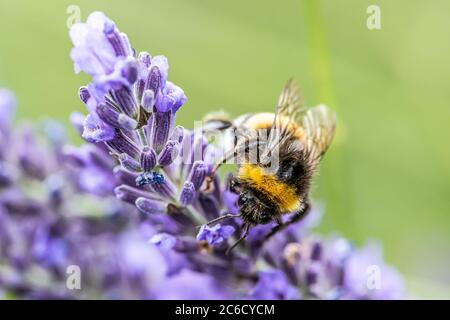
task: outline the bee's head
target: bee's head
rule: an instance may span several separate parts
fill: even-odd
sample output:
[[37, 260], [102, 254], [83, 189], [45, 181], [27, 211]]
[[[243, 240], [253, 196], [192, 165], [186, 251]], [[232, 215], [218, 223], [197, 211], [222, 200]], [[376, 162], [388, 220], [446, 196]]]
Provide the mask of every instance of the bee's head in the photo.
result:
[[262, 224], [266, 224], [272, 221], [275, 210], [267, 205], [259, 199], [255, 193], [250, 189], [244, 189], [239, 193], [238, 203], [242, 219], [253, 225]]

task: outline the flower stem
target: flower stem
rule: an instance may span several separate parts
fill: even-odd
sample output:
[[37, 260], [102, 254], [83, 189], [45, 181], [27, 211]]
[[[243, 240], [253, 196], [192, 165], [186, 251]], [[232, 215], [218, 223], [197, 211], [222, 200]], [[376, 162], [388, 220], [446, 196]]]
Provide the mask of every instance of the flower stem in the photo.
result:
[[145, 131], [144, 127], [141, 127], [137, 129], [137, 132], [139, 136], [140, 141], [143, 146], [148, 146], [148, 140]]
[[[304, 12], [305, 28], [307, 47], [309, 51], [309, 63], [314, 85], [315, 100], [326, 104], [333, 109], [337, 111], [339, 110], [332, 74], [332, 70], [330, 54], [327, 44], [326, 30], [321, 8], [321, 2], [317, 0], [304, 0]], [[339, 120], [342, 113], [337, 113], [338, 122], [336, 134], [332, 146], [330, 162], [325, 156], [325, 161], [322, 167], [326, 181], [324, 187], [327, 203], [329, 221], [330, 227], [336, 228], [337, 227], [343, 231], [355, 231], [354, 221], [351, 217], [351, 193], [350, 186], [345, 185], [349, 178], [348, 164], [350, 160], [346, 158], [345, 146], [344, 141], [343, 134], [345, 127], [344, 123]]]

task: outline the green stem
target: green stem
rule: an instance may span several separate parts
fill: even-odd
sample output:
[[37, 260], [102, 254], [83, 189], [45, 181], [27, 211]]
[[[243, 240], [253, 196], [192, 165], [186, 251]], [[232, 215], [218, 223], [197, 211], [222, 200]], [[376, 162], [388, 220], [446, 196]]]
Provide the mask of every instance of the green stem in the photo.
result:
[[323, 165], [321, 169], [323, 173], [322, 184], [325, 191], [327, 213], [325, 221], [325, 228], [333, 229], [337, 228], [345, 232], [356, 232], [355, 224], [351, 216], [351, 192], [348, 183], [349, 179], [347, 167], [349, 162], [346, 158], [345, 146], [341, 135], [345, 125], [339, 121], [340, 116], [332, 74], [331, 61], [327, 44], [326, 30], [322, 15], [320, 0], [304, 0], [304, 13], [306, 40], [309, 53], [309, 61], [314, 87], [314, 96], [316, 102], [324, 103], [333, 109], [337, 111], [338, 122], [336, 136], [329, 154], [330, 160], [326, 157]]
[[137, 132], [139, 136], [141, 144], [144, 146], [148, 146], [148, 141], [145, 131], [144, 127], [140, 127], [142, 128], [137, 129]]
[[326, 33], [322, 17], [322, 14], [319, 0], [304, 0], [305, 16], [305, 25], [307, 46], [309, 50], [309, 56], [312, 75], [314, 83], [315, 93], [315, 97], [324, 103], [335, 109], [337, 108], [335, 93], [332, 79], [330, 58], [326, 40]]

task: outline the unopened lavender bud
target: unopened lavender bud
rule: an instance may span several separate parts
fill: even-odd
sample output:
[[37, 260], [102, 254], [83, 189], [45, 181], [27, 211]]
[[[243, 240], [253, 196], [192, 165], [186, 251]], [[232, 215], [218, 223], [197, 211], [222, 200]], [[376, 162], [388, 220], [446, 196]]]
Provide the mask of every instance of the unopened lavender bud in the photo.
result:
[[151, 57], [149, 53], [144, 51], [145, 52], [140, 52], [138, 56], [138, 60], [142, 63], [147, 67], [149, 67], [151, 63]]
[[173, 130], [172, 134], [170, 138], [170, 140], [178, 141], [180, 144], [183, 140], [185, 131], [184, 127], [180, 126], [176, 126]]
[[103, 31], [107, 39], [113, 48], [117, 56], [125, 56], [127, 52], [127, 50], [124, 45], [122, 41], [122, 37], [120, 33], [115, 26], [114, 22], [109, 21], [105, 23]]
[[140, 154], [140, 150], [138, 146], [128, 137], [119, 131], [118, 133], [117, 131], [115, 138], [107, 142], [107, 145], [118, 153], [126, 153], [132, 157], [134, 158], [138, 158]]
[[83, 86], [79, 88], [79, 95], [80, 99], [83, 103], [87, 104], [88, 101], [91, 96], [91, 95], [87, 87]]
[[158, 162], [160, 166], [167, 166], [171, 164], [175, 159], [178, 155], [179, 151], [179, 143], [176, 141], [168, 141], [167, 143], [161, 152], [158, 159]]
[[113, 172], [114, 176], [122, 183], [128, 185], [135, 185], [135, 181], [139, 174], [131, 171], [127, 170], [120, 165], [118, 165], [114, 167]]
[[146, 90], [145, 90], [142, 96], [141, 102], [141, 106], [143, 107], [145, 111], [150, 112], [152, 111], [155, 100], [155, 95], [153, 90], [149, 89], [148, 89]]
[[153, 112], [153, 119], [152, 128], [153, 132], [152, 139], [153, 146], [156, 152], [160, 152], [166, 143], [168, 139], [172, 123], [172, 114], [169, 110], [169, 112]]
[[118, 89], [113, 92], [113, 96], [118, 104], [122, 111], [130, 117], [134, 119], [136, 119], [138, 115], [139, 110], [132, 92], [129, 87], [122, 86], [122, 87]]
[[179, 199], [179, 201], [182, 206], [186, 206], [192, 204], [194, 201], [197, 193], [196, 191], [193, 183], [189, 181], [186, 181], [183, 186]]
[[145, 86], [145, 81], [141, 79], [139, 79], [136, 81], [135, 88], [135, 92], [137, 100], [137, 101], [141, 101], [142, 99], [143, 94]]
[[146, 197], [147, 193], [144, 191], [131, 187], [127, 185], [120, 185], [114, 189], [114, 192], [117, 198], [123, 201], [133, 204], [135, 204], [136, 200], [141, 197]]
[[151, 148], [147, 146], [143, 148], [143, 149], [140, 156], [140, 164], [144, 172], [150, 172], [156, 165], [156, 156], [157, 158], [155, 151]]
[[150, 89], [156, 94], [158, 93], [161, 85], [162, 77], [161, 73], [158, 67], [157, 66], [153, 66], [150, 70], [148, 75], [146, 84], [145, 89]]
[[97, 113], [102, 120], [108, 124], [116, 128], [120, 128], [128, 130], [134, 130], [137, 126], [137, 122], [133, 119], [124, 114], [118, 112], [109, 107], [104, 104], [99, 104], [97, 107]]
[[167, 209], [167, 203], [163, 201], [145, 198], [146, 197], [139, 197], [135, 202], [136, 206], [141, 212], [152, 215], [155, 214], [162, 214], [166, 213]]
[[141, 169], [140, 163], [128, 155], [124, 153], [119, 155], [119, 160], [123, 168], [125, 168], [125, 169], [133, 172], [140, 171]]
[[203, 183], [206, 177], [206, 175], [208, 168], [206, 164], [202, 161], [196, 161], [193, 166], [190, 173], [189, 179], [193, 184], [196, 190], [198, 191]]

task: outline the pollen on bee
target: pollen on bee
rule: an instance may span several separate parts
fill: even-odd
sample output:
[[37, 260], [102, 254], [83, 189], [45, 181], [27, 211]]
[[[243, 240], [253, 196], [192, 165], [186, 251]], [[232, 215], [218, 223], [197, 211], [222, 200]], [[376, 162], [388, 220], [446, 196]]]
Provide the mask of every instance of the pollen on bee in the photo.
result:
[[[275, 114], [268, 112], [264, 112], [262, 113], [258, 113], [252, 116], [245, 120], [245, 126], [254, 129], [270, 129], [273, 125]], [[302, 128], [298, 124], [293, 121], [282, 115], [278, 115], [278, 119], [277, 123], [281, 126], [286, 126], [293, 136], [302, 141], [306, 140], [305, 139], [305, 134]]]

